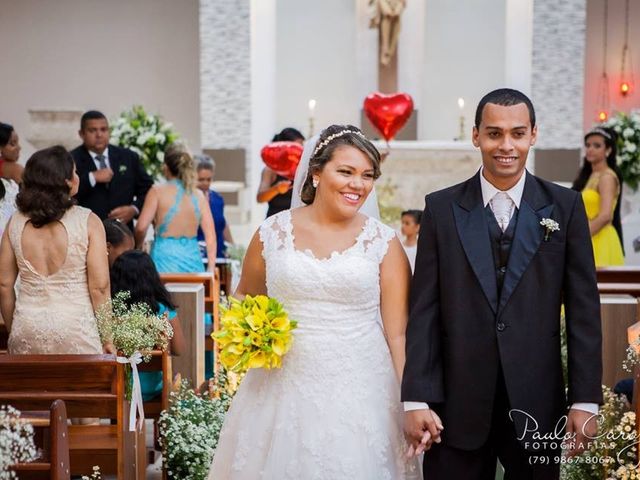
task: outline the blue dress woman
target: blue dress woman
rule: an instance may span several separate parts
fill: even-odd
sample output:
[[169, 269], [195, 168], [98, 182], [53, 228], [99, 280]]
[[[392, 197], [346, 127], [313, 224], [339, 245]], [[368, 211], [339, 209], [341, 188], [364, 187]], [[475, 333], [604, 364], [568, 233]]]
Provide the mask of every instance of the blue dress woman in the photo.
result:
[[[152, 222], [155, 226], [155, 238], [151, 251], [151, 256], [159, 272], [200, 272], [204, 271], [197, 238], [198, 226], [204, 233], [207, 252], [211, 259], [216, 257], [216, 240], [213, 220], [209, 205], [202, 192], [195, 188], [195, 168], [191, 157], [186, 151], [174, 149], [166, 153], [163, 168], [163, 173], [167, 179], [166, 184], [155, 186], [149, 191], [135, 229], [136, 246], [141, 249], [148, 227]], [[209, 268], [215, 268], [214, 264]]]

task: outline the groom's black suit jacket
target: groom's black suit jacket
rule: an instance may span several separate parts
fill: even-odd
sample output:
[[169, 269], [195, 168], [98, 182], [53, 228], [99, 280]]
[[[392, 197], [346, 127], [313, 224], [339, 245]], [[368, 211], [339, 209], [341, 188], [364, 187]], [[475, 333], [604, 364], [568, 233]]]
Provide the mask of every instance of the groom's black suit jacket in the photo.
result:
[[[141, 212], [146, 194], [153, 184], [153, 180], [145, 170], [137, 154], [131, 150], [112, 145], [108, 146], [110, 168], [113, 172], [113, 177], [109, 184], [97, 183], [92, 187], [89, 180], [89, 173], [97, 169], [94, 161], [86, 148], [82, 145], [72, 150], [71, 154], [74, 159], [80, 182], [79, 189], [76, 197], [80, 205], [90, 209], [103, 220], [107, 218], [110, 211], [117, 207], [131, 205], [135, 205]], [[129, 224], [130, 228], [133, 228], [133, 224]]]
[[[601, 333], [599, 301], [591, 240], [584, 206], [579, 193], [547, 182], [527, 173], [513, 241], [501, 292], [498, 296], [496, 270], [478, 173], [464, 183], [427, 195], [421, 226], [412, 289], [406, 348], [407, 354], [402, 386], [402, 400], [426, 402], [441, 416], [444, 424], [443, 440], [447, 445], [466, 450], [478, 449], [486, 442], [491, 425], [497, 376], [502, 369], [511, 409], [518, 409], [535, 418], [540, 432], [552, 432], [559, 418], [566, 413], [567, 406], [576, 402], [602, 403], [601, 384]], [[560, 314], [564, 302], [567, 322], [569, 378], [568, 399], [565, 394], [561, 361]], [[545, 228], [539, 224], [542, 218], [551, 218], [560, 225], [545, 241]], [[513, 412], [517, 435], [524, 431], [526, 418], [524, 414]], [[534, 427], [530, 418], [528, 429]], [[531, 441], [530, 433], [524, 441]]]

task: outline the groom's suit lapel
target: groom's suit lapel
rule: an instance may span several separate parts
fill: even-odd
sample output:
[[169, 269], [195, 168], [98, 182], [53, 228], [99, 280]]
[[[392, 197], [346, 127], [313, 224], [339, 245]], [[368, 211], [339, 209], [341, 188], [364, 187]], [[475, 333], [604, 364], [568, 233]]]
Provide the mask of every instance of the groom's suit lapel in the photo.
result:
[[494, 313], [498, 311], [498, 299], [496, 274], [487, 222], [483, 204], [479, 173], [466, 182], [462, 192], [457, 201], [452, 205], [457, 231], [468, 260]]
[[502, 312], [534, 255], [537, 251], [544, 236], [544, 230], [540, 223], [541, 218], [549, 218], [553, 210], [552, 201], [542, 190], [534, 177], [526, 172], [525, 186], [519, 210], [514, 237], [500, 297], [498, 296], [495, 266], [481, 190], [479, 173], [467, 181], [459, 198], [453, 205], [453, 212], [459, 237], [468, 260], [494, 313], [498, 314]]
[[552, 200], [543, 192], [536, 178], [525, 171], [526, 176], [524, 190], [521, 202], [513, 241], [500, 297], [498, 309], [498, 315], [502, 312], [528, 266], [539, 247], [544, 236], [544, 229], [539, 222], [544, 218], [550, 218], [553, 208]]

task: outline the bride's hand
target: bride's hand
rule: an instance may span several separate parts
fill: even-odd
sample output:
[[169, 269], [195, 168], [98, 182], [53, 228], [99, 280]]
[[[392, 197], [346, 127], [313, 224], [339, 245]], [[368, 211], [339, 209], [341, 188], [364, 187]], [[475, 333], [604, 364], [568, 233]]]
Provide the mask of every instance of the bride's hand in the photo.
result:
[[404, 425], [405, 436], [410, 446], [406, 456], [417, 456], [430, 448], [433, 443], [441, 443], [440, 433], [444, 428], [441, 420], [437, 414], [431, 409], [422, 409], [405, 412], [405, 427]]

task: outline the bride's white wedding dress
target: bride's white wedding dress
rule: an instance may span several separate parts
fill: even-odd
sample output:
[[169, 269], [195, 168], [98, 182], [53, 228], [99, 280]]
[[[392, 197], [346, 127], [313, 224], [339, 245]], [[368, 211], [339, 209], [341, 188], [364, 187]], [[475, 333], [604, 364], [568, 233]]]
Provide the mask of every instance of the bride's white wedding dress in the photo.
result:
[[395, 232], [377, 220], [369, 218], [353, 246], [326, 259], [315, 258], [311, 252], [295, 250], [290, 211], [285, 211], [267, 219], [260, 228], [266, 271], [267, 294], [280, 300], [292, 318], [298, 321], [292, 348], [284, 358], [282, 368], [273, 370], [253, 369], [247, 373], [227, 414], [209, 474], [209, 480], [267, 480], [302, 479], [361, 480], [421, 478], [421, 471], [416, 460], [405, 460], [406, 445], [402, 433], [402, 411], [397, 380], [378, 314], [380, 300], [379, 267]]

